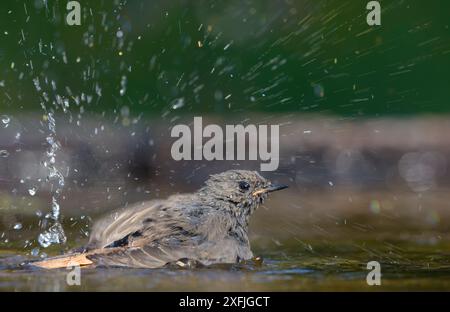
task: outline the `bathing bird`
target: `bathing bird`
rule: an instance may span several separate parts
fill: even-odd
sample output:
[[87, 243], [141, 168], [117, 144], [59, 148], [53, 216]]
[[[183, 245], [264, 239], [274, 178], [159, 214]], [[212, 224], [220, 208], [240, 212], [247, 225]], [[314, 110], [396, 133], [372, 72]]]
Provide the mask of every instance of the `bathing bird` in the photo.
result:
[[224, 263], [235, 263], [253, 258], [248, 235], [249, 220], [259, 205], [265, 201], [269, 193], [287, 188], [287, 185], [273, 184], [255, 171], [239, 170], [231, 170], [212, 175], [199, 190], [193, 193], [173, 195], [164, 200], [152, 200], [117, 210], [94, 224], [88, 244], [76, 252], [32, 263], [35, 266], [48, 269], [63, 268], [76, 265], [81, 266], [105, 266], [139, 268], [156, 268], [172, 265], [186, 267]]

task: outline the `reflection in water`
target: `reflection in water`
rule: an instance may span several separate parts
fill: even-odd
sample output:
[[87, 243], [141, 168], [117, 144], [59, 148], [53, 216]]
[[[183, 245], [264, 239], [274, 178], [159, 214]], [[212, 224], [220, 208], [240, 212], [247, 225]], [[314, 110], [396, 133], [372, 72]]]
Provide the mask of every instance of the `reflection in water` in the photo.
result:
[[[420, 289], [443, 290], [450, 288], [450, 266], [447, 255], [436, 253], [436, 248], [448, 248], [450, 245], [422, 246], [412, 243], [362, 242], [360, 243], [348, 242], [327, 243], [316, 241], [308, 241], [316, 252], [302, 250], [293, 242], [286, 242], [283, 247], [273, 247], [269, 250], [258, 250], [266, 256], [263, 265], [246, 264], [240, 265], [217, 265], [210, 267], [191, 270], [177, 269], [134, 269], [110, 268], [82, 269], [81, 274], [81, 286], [68, 286], [66, 282], [67, 270], [41, 270], [22, 265], [28, 257], [0, 255], [0, 290], [43, 290], [54, 291], [93, 290], [101, 291], [128, 290], [166, 291], [170, 290], [219, 291], [235, 291], [254, 290], [258, 291], [345, 290], [416, 290]], [[366, 270], [367, 259], [375, 259], [381, 263], [382, 283], [378, 288], [366, 285], [367, 268]]]

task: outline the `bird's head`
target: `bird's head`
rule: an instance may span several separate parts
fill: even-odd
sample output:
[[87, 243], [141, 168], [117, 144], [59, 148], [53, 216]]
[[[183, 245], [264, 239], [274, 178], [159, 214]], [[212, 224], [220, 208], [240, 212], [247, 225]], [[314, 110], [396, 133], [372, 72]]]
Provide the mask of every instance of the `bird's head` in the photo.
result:
[[226, 202], [228, 206], [237, 217], [243, 218], [246, 220], [267, 197], [269, 193], [275, 191], [287, 188], [287, 185], [274, 184], [263, 177], [256, 171], [238, 170], [230, 170], [217, 174], [211, 175], [199, 193], [210, 199], [219, 203]]

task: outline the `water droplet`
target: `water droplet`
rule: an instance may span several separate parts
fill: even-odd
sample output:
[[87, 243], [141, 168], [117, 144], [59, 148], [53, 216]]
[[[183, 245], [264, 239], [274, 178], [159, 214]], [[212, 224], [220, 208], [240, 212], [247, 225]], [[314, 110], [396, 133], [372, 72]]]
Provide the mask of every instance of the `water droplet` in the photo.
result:
[[38, 257], [40, 249], [37, 247], [35, 249], [34, 247], [31, 251], [31, 255], [36, 257], [37, 255]]
[[224, 51], [228, 49], [233, 43], [233, 41], [232, 41], [226, 45], [225, 46], [223, 49]]
[[2, 115], [0, 118], [0, 127], [5, 128], [7, 128], [8, 127], [11, 120], [9, 116], [5, 115]]
[[18, 230], [22, 229], [22, 224], [20, 223], [16, 223], [13, 228], [14, 230]]
[[172, 103], [172, 109], [176, 110], [177, 109], [183, 107], [185, 103], [184, 98], [177, 98], [179, 99], [175, 99]]
[[45, 248], [49, 247], [51, 244], [56, 243], [56, 244], [65, 243], [67, 239], [60, 223], [54, 223], [48, 230], [43, 233], [39, 234], [38, 241], [41, 246]]
[[5, 158], [9, 156], [10, 155], [8, 151], [4, 150], [0, 150], [0, 157], [5, 157]]
[[121, 78], [121, 82], [120, 83], [121, 87], [119, 92], [121, 96], [125, 95], [126, 91], [127, 83], [127, 78], [124, 74]]
[[34, 187], [33, 187], [28, 190], [28, 191], [31, 196], [34, 196], [36, 193], [37, 189]]

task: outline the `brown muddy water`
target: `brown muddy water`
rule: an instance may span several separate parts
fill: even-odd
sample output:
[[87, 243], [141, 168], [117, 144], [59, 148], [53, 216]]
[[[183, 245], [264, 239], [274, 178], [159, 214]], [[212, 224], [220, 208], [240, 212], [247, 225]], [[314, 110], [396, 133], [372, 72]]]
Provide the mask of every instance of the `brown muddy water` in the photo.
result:
[[[22, 264], [49, 255], [57, 255], [70, 248], [82, 245], [92, 222], [97, 217], [78, 214], [64, 217], [64, 226], [69, 240], [65, 246], [36, 250], [37, 244], [35, 239], [39, 232], [37, 225], [38, 219], [35, 215], [22, 216], [16, 202], [16, 211], [3, 212], [0, 233], [4, 232], [0, 246], [0, 291], [237, 291], [389, 291], [412, 290], [450, 290], [450, 248], [448, 196], [446, 189], [422, 194], [407, 192], [373, 192], [346, 190], [302, 193], [291, 190], [274, 196], [258, 211], [252, 221], [251, 234], [254, 253], [264, 259], [263, 264], [222, 265], [192, 270], [174, 269], [147, 269], [99, 268], [81, 270], [81, 286], [69, 286], [66, 281], [68, 269], [50, 271], [31, 268]], [[381, 286], [369, 286], [365, 280], [369, 270], [365, 267], [369, 261], [378, 261], [381, 266]], [[20, 221], [23, 227], [19, 230], [10, 227]], [[2, 197], [3, 206], [11, 198]]]

